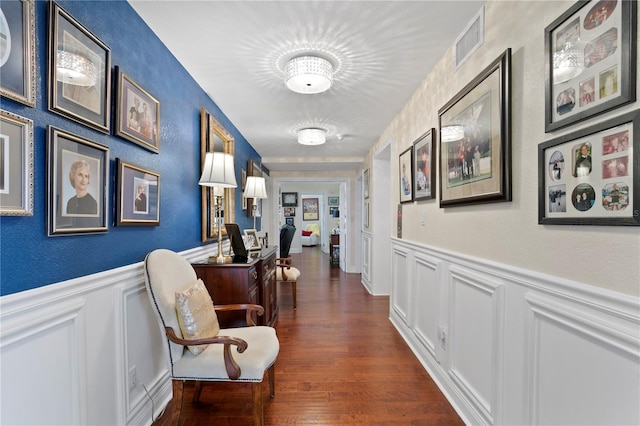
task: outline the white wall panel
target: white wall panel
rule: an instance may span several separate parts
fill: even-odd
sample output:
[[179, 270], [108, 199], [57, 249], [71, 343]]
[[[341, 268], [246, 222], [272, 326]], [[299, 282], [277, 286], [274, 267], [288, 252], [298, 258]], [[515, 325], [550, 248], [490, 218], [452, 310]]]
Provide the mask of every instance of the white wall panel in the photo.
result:
[[438, 339], [439, 313], [439, 284], [438, 271], [439, 263], [436, 259], [424, 256], [416, 255], [414, 265], [415, 270], [414, 275], [414, 279], [415, 297], [411, 298], [414, 304], [413, 309], [415, 313], [413, 316], [413, 331], [417, 339], [434, 359], [439, 360], [436, 351], [436, 346]]
[[372, 252], [371, 248], [372, 240], [372, 234], [364, 232], [362, 234], [362, 270], [361, 281], [369, 293], [373, 293], [372, 285], [371, 280], [371, 256]]
[[392, 269], [393, 283], [397, 283], [397, 285], [392, 285], [391, 297], [390, 298], [391, 307], [402, 321], [405, 325], [409, 326], [410, 322], [409, 318], [411, 290], [410, 281], [411, 277], [410, 275], [411, 269], [407, 251], [398, 249], [394, 249], [392, 253]]

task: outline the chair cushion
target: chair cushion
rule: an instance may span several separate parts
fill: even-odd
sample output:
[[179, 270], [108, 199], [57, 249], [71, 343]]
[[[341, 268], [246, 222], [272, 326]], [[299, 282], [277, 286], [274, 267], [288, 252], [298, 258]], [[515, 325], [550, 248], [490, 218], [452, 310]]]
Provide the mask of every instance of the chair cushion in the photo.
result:
[[[216, 336], [220, 329], [213, 302], [202, 280], [199, 279], [183, 291], [175, 293], [176, 311], [180, 328], [185, 339], [195, 339]], [[191, 345], [187, 347], [194, 355], [198, 355], [204, 351], [208, 345]]]
[[293, 267], [289, 268], [290, 269], [284, 268], [287, 279], [285, 280], [284, 279], [282, 275], [282, 271], [284, 269], [281, 267], [277, 267], [276, 270], [276, 279], [279, 281], [289, 281], [293, 282], [298, 280], [296, 279], [300, 276], [300, 272], [297, 268]]
[[[266, 326], [254, 326], [237, 328], [221, 329], [217, 335], [222, 336], [233, 336], [244, 340], [249, 344], [244, 353], [239, 353], [232, 346], [232, 355], [242, 370], [238, 381], [262, 382], [265, 371], [276, 361], [279, 350], [279, 342], [274, 328]], [[210, 344], [206, 351], [196, 356], [186, 350], [183, 358], [173, 363], [173, 377], [178, 379], [212, 381], [229, 381], [223, 361], [223, 344]]]

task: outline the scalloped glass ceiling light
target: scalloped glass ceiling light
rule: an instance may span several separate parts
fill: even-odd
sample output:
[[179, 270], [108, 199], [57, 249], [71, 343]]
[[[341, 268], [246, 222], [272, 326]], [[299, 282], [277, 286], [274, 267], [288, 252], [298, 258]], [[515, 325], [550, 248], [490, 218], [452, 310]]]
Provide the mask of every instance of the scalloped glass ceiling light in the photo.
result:
[[326, 143], [326, 132], [324, 129], [314, 128], [306, 128], [298, 130], [298, 143], [305, 145], [320, 145]]
[[331, 63], [323, 58], [312, 56], [302, 56], [291, 59], [286, 65], [284, 70], [285, 76], [285, 84], [291, 90], [298, 93], [307, 94], [314, 94], [323, 92], [327, 90], [332, 86], [333, 78], [333, 67]]

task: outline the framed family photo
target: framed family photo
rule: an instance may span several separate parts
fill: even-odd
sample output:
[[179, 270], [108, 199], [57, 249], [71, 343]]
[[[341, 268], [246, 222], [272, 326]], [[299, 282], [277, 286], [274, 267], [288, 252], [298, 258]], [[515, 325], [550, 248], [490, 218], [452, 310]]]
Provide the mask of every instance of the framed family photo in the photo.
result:
[[402, 152], [399, 157], [399, 173], [400, 195], [400, 203], [407, 203], [413, 201], [413, 147], [410, 147]]
[[116, 68], [117, 95], [116, 104], [116, 135], [135, 143], [155, 153], [159, 153], [159, 131], [160, 103], [150, 94], [117, 67]]
[[0, 3], [0, 37], [3, 43], [2, 49], [0, 49], [0, 73], [2, 77], [0, 81], [0, 95], [31, 107], [35, 106], [36, 99], [35, 46], [35, 23], [34, 0], [20, 0], [18, 1], [4, 1]]
[[108, 205], [107, 196], [109, 192], [109, 148], [52, 126], [48, 126], [47, 151], [47, 235], [52, 236], [93, 233], [103, 233], [108, 231]]
[[159, 217], [160, 195], [160, 176], [159, 174], [117, 158], [116, 163], [117, 176], [116, 179], [116, 226], [138, 225], [157, 226], [160, 224]]
[[414, 201], [430, 199], [434, 198], [435, 167], [434, 148], [434, 137], [435, 129], [430, 129], [413, 143], [413, 177]]
[[49, 13], [48, 102], [49, 110], [105, 133], [110, 133], [111, 101], [111, 53], [109, 47], [96, 37], [57, 4], [51, 1]]
[[621, 0], [578, 1], [545, 29], [545, 131], [549, 132], [586, 119], [634, 101], [636, 97], [636, 26], [637, 2]]
[[502, 55], [495, 60], [443, 107], [439, 110], [440, 134], [440, 206], [444, 207], [504, 201], [511, 201], [511, 110], [510, 101], [511, 71], [511, 50], [507, 49]]
[[34, 121], [0, 109], [0, 215], [13, 216], [33, 216], [34, 167]]
[[247, 250], [251, 251], [256, 250], [260, 250], [262, 247], [256, 231], [255, 229], [244, 229], [244, 239], [246, 243]]
[[640, 190], [638, 157], [636, 153], [640, 150], [640, 112], [634, 111], [604, 122], [551, 140], [540, 144], [538, 148], [539, 182], [539, 224], [571, 225], [640, 225]]

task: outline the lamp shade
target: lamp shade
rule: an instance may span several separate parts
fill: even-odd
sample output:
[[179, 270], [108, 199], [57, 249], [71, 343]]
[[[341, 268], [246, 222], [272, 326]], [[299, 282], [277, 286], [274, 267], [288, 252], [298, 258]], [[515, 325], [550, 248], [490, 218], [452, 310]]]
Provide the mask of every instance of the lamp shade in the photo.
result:
[[266, 186], [265, 185], [265, 180], [263, 177], [249, 176], [247, 179], [244, 192], [242, 197], [248, 198], [252, 198], [263, 199], [267, 198]]
[[296, 93], [309, 94], [314, 94], [323, 92], [327, 90], [332, 86], [333, 80], [333, 67], [330, 62], [322, 58], [314, 56], [302, 56], [291, 59], [286, 65], [284, 70], [285, 76], [285, 83], [288, 88]]
[[206, 153], [202, 175], [199, 181], [199, 185], [206, 186], [228, 188], [233, 188], [237, 187], [234, 166], [234, 158], [230, 154], [218, 153]]

